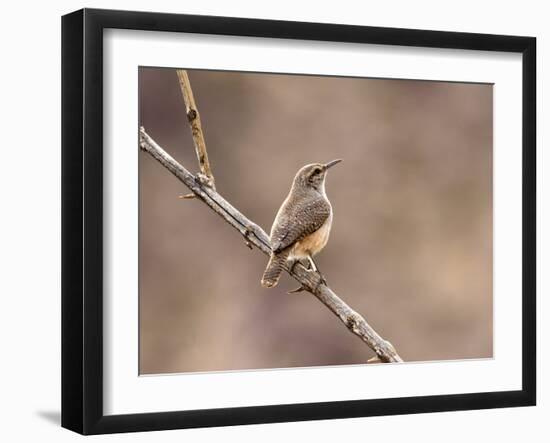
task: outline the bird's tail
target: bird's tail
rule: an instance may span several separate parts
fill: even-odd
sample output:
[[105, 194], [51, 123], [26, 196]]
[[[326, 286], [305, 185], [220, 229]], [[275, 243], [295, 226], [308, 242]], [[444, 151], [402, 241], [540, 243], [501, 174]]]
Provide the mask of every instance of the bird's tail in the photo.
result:
[[260, 284], [264, 287], [269, 288], [276, 286], [280, 278], [283, 268], [284, 264], [285, 264], [289, 254], [289, 251], [285, 251], [277, 254], [272, 254], [265, 270]]

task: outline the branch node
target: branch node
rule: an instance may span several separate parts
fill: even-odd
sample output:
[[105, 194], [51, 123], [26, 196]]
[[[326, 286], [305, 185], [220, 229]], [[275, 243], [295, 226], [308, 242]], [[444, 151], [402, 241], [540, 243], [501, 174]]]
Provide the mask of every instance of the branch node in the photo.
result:
[[362, 317], [358, 314], [354, 312], [350, 314], [349, 314], [347, 318], [346, 319], [346, 324], [348, 328], [354, 331], [355, 331], [359, 324], [363, 321]]
[[197, 117], [198, 113], [195, 109], [191, 108], [187, 111], [187, 116], [190, 123], [192, 123]]
[[250, 241], [249, 235], [254, 232], [252, 228], [248, 225], [245, 225], [244, 230], [245, 228], [243, 235], [245, 243], [245, 244], [248, 248], [252, 250], [253, 248], [253, 247]]
[[200, 172], [198, 172], [195, 177], [196, 177], [196, 181], [199, 185], [208, 187], [214, 190], [214, 186], [213, 177], [210, 177]]

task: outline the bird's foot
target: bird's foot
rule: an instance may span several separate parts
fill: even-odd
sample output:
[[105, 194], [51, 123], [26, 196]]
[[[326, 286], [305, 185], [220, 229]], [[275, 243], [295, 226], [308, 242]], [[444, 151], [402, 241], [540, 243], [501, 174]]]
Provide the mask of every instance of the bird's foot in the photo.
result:
[[310, 265], [307, 269], [308, 273], [316, 274], [318, 278], [318, 281], [317, 286], [321, 284], [328, 286], [327, 281], [323, 274], [321, 273], [319, 269], [313, 266], [311, 266], [311, 261], [310, 263], [309, 261]]
[[322, 273], [318, 272], [317, 273], [319, 277], [319, 284], [324, 284], [322, 285], [328, 286], [327, 280], [326, 279]]
[[[289, 271], [291, 275], [294, 272], [295, 268], [298, 263], [302, 264], [302, 266], [305, 266], [300, 259], [295, 259], [297, 260], [293, 260], [292, 264], [290, 266]], [[294, 289], [287, 292], [287, 294], [292, 294], [301, 292], [307, 289], [307, 288], [302, 285], [299, 287]]]
[[317, 282], [315, 286], [315, 290], [317, 291], [321, 285], [328, 286], [327, 280], [325, 278], [323, 274], [322, 274], [318, 271], [316, 271], [317, 277], [318, 278]]
[[292, 274], [294, 272], [295, 268], [298, 263], [303, 264], [299, 259], [295, 259], [297, 260], [293, 260], [291, 266], [290, 264], [289, 272]]

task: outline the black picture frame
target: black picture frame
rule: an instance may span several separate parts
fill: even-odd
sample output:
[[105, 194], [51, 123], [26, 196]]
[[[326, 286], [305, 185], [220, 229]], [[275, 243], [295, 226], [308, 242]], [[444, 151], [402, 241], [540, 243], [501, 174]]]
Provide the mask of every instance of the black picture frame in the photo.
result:
[[[293, 421], [524, 406], [536, 404], [536, 88], [536, 38], [526, 37], [356, 26], [157, 13], [83, 9], [64, 16], [62, 20], [62, 426], [83, 434], [94, 434]], [[493, 392], [313, 403], [117, 415], [103, 415], [103, 302], [102, 295], [103, 273], [103, 87], [103, 30], [108, 28], [326, 41], [522, 53], [523, 76], [522, 121], [523, 178], [522, 337], [522, 390]]]

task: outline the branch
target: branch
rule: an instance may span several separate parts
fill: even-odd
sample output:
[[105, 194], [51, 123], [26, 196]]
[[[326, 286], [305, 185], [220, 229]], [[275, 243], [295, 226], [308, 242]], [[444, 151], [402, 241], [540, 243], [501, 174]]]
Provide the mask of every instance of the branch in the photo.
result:
[[180, 69], [176, 70], [182, 94], [186, 107], [186, 114], [191, 128], [195, 149], [204, 183], [215, 189], [215, 184], [213, 175], [209, 161], [199, 113], [194, 98], [188, 76], [186, 70]]
[[[197, 198], [201, 200], [226, 221], [243, 235], [246, 241], [255, 246], [262, 252], [269, 256], [271, 251], [269, 238], [263, 229], [248, 219], [228, 202], [199, 175], [195, 176], [178, 163], [145, 132], [144, 128], [140, 128], [140, 148], [149, 154], [187, 186]], [[399, 362], [403, 361], [389, 341], [383, 339], [366, 321], [362, 316], [352, 309], [342, 300], [325, 284], [321, 280], [319, 274], [310, 271], [297, 262], [291, 271], [289, 267], [285, 266], [286, 271], [301, 284], [303, 288], [314, 295], [340, 319], [350, 331], [363, 340], [376, 354], [379, 360], [383, 362]]]

